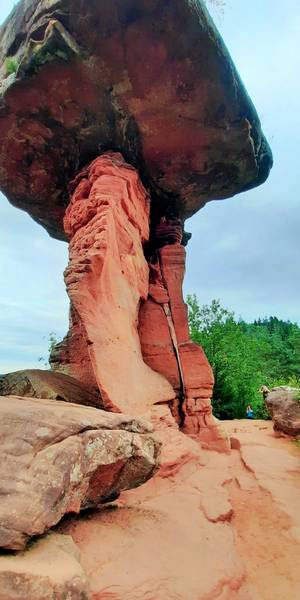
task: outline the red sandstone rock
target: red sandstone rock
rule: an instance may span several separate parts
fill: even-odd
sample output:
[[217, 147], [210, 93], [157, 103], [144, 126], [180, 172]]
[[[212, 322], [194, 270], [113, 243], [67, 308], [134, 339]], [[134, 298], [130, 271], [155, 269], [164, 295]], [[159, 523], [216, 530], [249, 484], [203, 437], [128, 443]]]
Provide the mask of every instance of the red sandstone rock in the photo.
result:
[[172, 400], [176, 394], [166, 379], [149, 368], [143, 361], [137, 327], [140, 299], [147, 299], [149, 271], [143, 252], [143, 243], [149, 238], [149, 199], [135, 169], [127, 165], [120, 154], [108, 153], [97, 159], [77, 177], [72, 185], [73, 193], [65, 217], [65, 229], [70, 241], [70, 261], [65, 273], [67, 289], [73, 306], [80, 319], [87, 341], [89, 355], [104, 404], [107, 408], [139, 414], [145, 413], [154, 403]]
[[99, 391], [92, 390], [73, 377], [58, 372], [34, 369], [27, 369], [0, 376], [0, 396], [19, 396], [63, 401], [92, 407], [103, 408], [103, 405]]
[[272, 389], [265, 399], [266, 406], [272, 418], [274, 426], [274, 430], [296, 437], [300, 437], [300, 389], [286, 386], [280, 386]]
[[[156, 208], [161, 215], [168, 215], [170, 209], [184, 218], [194, 213], [208, 201], [231, 196], [263, 182], [267, 177], [272, 164], [271, 152], [263, 135], [258, 117], [220, 36], [201, 1], [177, 0], [115, 0], [81, 3], [76, 0], [21, 0], [0, 31], [0, 187], [13, 204], [27, 211], [54, 236], [64, 238], [63, 218], [68, 196], [67, 191], [69, 181], [77, 174], [79, 166], [87, 164], [107, 148], [116, 148], [144, 174], [144, 181], [151, 187]], [[7, 77], [6, 58], [12, 58], [17, 66], [17, 72]]]
[[296, 600], [300, 582], [300, 520], [298, 490], [299, 486], [300, 452], [290, 440], [274, 437], [270, 421], [231, 421], [226, 423], [229, 430], [240, 439], [240, 450], [225, 455], [205, 451], [193, 440], [179, 432], [165, 407], [154, 407], [156, 434], [163, 443], [160, 468], [152, 479], [139, 489], [121, 495], [117, 502], [120, 510], [95, 513], [85, 520], [71, 519], [61, 525], [60, 530], [71, 535], [80, 548], [82, 564], [91, 586], [92, 600], [176, 600]]
[[49, 358], [49, 362], [53, 370], [69, 375], [80, 381], [84, 385], [90, 389], [99, 391], [99, 389], [89, 354], [86, 332], [79, 316], [71, 303], [69, 317], [69, 331], [62, 341], [58, 343], [53, 347]]
[[180, 243], [182, 236], [182, 225], [180, 236], [178, 223], [174, 221], [166, 222], [165, 218], [155, 231], [159, 247], [157, 262], [150, 272], [149, 299], [141, 305], [139, 321], [139, 332], [144, 360], [149, 366], [165, 376], [176, 391], [177, 399], [172, 403], [171, 408], [173, 414], [185, 433], [195, 436], [208, 447], [222, 451], [229, 451], [230, 447], [228, 438], [219, 423], [212, 415], [211, 398], [214, 380], [212, 370], [201, 347], [191, 342], [189, 336], [187, 307], [183, 301], [182, 287], [185, 268], [185, 249]]

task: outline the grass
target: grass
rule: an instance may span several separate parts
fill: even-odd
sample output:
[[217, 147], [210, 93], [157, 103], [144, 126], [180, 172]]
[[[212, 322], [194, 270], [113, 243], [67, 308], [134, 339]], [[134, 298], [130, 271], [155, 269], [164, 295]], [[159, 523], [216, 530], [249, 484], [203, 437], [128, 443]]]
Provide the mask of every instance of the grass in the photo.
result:
[[7, 57], [5, 61], [5, 68], [6, 76], [8, 76], [14, 73], [16, 73], [19, 65], [18, 60], [10, 57]]

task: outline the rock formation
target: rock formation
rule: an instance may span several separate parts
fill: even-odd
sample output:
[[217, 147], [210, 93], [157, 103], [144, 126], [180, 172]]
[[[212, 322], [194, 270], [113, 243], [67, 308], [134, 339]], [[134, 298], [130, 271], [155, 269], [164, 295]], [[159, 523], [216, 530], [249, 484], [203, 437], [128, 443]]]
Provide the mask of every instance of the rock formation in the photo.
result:
[[[54, 236], [70, 242], [70, 260], [64, 276], [70, 299], [70, 332], [51, 357], [53, 368], [76, 378], [91, 391], [100, 391], [105, 408], [112, 411], [129, 411], [135, 415], [149, 413], [154, 404], [167, 403], [181, 429], [216, 448], [228, 450], [228, 440], [211, 414], [212, 372], [202, 350], [189, 340], [187, 312], [182, 296], [182, 284], [185, 267], [185, 247], [184, 220], [210, 200], [225, 198], [261, 183], [267, 177], [272, 164], [272, 155], [261, 130], [259, 120], [220, 37], [201, 2], [151, 0], [146, 2], [136, 0], [89, 3], [84, 11], [79, 0], [22, 0], [0, 31], [0, 58], [2, 62], [0, 96], [0, 186], [12, 203], [26, 210]], [[16, 67], [8, 74], [7, 60]]]
[[96, 409], [57, 401], [25, 398], [11, 397], [0, 397], [1, 427], [0, 527], [0, 547], [10, 549], [23, 549], [29, 537], [41, 534], [59, 522], [64, 515], [70, 512], [76, 513], [85, 508], [96, 506], [116, 498], [122, 490], [140, 485], [152, 476], [157, 464], [159, 445], [149, 433], [149, 426], [146, 422]]
[[149, 236], [149, 198], [135, 169], [126, 164], [121, 155], [107, 153], [97, 159], [79, 175], [71, 185], [73, 192], [64, 220], [66, 234], [70, 240], [70, 260], [65, 275], [66, 286], [73, 307], [79, 318], [86, 336], [88, 351], [96, 378], [105, 406], [111, 410], [129, 411], [133, 414], [145, 413], [153, 403], [171, 400], [175, 392], [165, 379], [148, 367], [143, 361], [137, 327], [140, 299], [147, 299], [148, 285], [148, 268], [143, 251], [143, 245]]
[[228, 455], [200, 449], [197, 443], [174, 428], [161, 407], [156, 407], [158, 435], [163, 443], [160, 469], [151, 480], [137, 490], [123, 494], [117, 502], [119, 509], [112, 515], [110, 511], [94, 514], [89, 518], [71, 518], [59, 527], [60, 532], [71, 535], [80, 548], [82, 564], [90, 583], [92, 600], [142, 600], [150, 598], [159, 600], [296, 600], [300, 582], [300, 522], [299, 499], [300, 452], [288, 439], [278, 439], [273, 435], [271, 422], [262, 421], [226, 421], [226, 426], [239, 446]]
[[37, 369], [27, 369], [0, 376], [0, 396], [22, 396], [36, 398], [57, 400], [94, 407], [103, 408], [103, 404], [100, 394], [91, 390], [84, 385], [79, 380], [57, 372]]
[[[258, 117], [225, 46], [201, 0], [194, 2], [187, 0], [111, 0], [107, 2], [95, 0], [24, 0], [18, 3], [10, 17], [0, 30], [0, 107], [0, 188], [13, 204], [27, 211], [55, 237], [65, 239], [63, 220], [68, 201], [68, 185], [82, 167], [107, 150], [119, 150], [128, 163], [137, 167], [145, 185], [151, 190], [153, 208], [163, 217], [170, 209], [185, 220], [210, 200], [225, 198], [262, 183], [268, 175], [272, 162], [271, 152], [263, 135]], [[15, 72], [9, 73], [7, 58], [11, 61]]]
[[42, 539], [35, 542], [28, 550], [17, 555], [8, 554], [0, 556], [0, 600], [50, 600], [54, 599], [90, 600], [90, 587], [86, 576], [80, 564], [80, 553], [78, 547], [69, 536], [52, 533]]
[[[163, 445], [159, 474], [140, 492], [135, 492], [131, 506], [128, 495], [122, 496], [107, 547], [100, 543], [96, 526], [97, 543], [84, 557], [94, 600], [127, 598], [257, 600], [234, 548], [234, 539], [229, 523], [233, 513], [225, 487], [230, 479], [228, 438], [212, 415], [211, 402], [214, 375], [201, 348], [190, 341], [186, 306], [182, 294], [188, 236], [184, 229], [184, 221], [210, 200], [223, 199], [264, 182], [272, 165], [272, 156], [256, 114], [225, 47], [201, 0], [110, 0], [21, 0], [0, 31], [0, 186], [12, 204], [25, 210], [55, 238], [69, 242], [69, 262], [64, 275], [70, 302], [70, 331], [52, 354], [51, 361], [61, 385], [63, 374], [78, 380], [83, 399], [99, 397], [106, 411], [63, 402], [7, 396], [1, 401], [3, 456], [0, 500], [0, 547], [22, 549], [29, 536], [39, 534], [58, 523], [64, 514], [116, 499], [120, 491], [142, 484], [155, 473], [159, 443]], [[71, 535], [85, 550], [85, 538], [70, 524]], [[140, 419], [142, 414], [152, 419], [156, 437]], [[146, 532], [136, 543], [139, 518]], [[68, 586], [55, 592], [60, 599], [71, 593]], [[228, 456], [213, 452], [204, 460], [207, 448], [227, 452]], [[102, 521], [105, 528], [111, 517], [107, 510]], [[131, 542], [122, 543], [128, 527]], [[15, 385], [9, 375], [3, 386]], [[164, 552], [156, 552], [159, 539]], [[36, 395], [31, 379], [30, 394]]]
[[281, 432], [294, 437], [300, 437], [300, 389], [284, 386], [279, 386], [272, 389], [265, 399], [266, 406], [273, 421], [275, 431]]
[[142, 350], [145, 362], [155, 370], [163, 374], [170, 382], [176, 392], [176, 399], [170, 407], [177, 422], [187, 434], [197, 435], [199, 439], [215, 448], [226, 449], [226, 437], [212, 415], [210, 400], [214, 381], [212, 370], [201, 347], [191, 342], [189, 336], [187, 307], [183, 300], [182, 287], [185, 270], [186, 251], [182, 244], [183, 236], [183, 227], [178, 218], [169, 220], [162, 218], [156, 228], [152, 242], [152, 256], [150, 260], [149, 299], [141, 305], [139, 327]]
[[[202, 349], [190, 341], [186, 306], [183, 301], [182, 288], [185, 266], [185, 249], [183, 245], [183, 225], [179, 218], [168, 219], [164, 217], [149, 231], [149, 197], [135, 169], [126, 163], [119, 153], [105, 153], [84, 169], [70, 185], [71, 199], [64, 218], [65, 231], [70, 241], [70, 261], [65, 273], [67, 290], [71, 300], [71, 313], [76, 316], [76, 334], [72, 320], [70, 331], [61, 348], [61, 366], [88, 386], [92, 383], [90, 375], [93, 371], [105, 408], [115, 411], [127, 411], [133, 414], [146, 414], [154, 404], [168, 403], [178, 423], [186, 433], [197, 435], [200, 440], [222, 450], [229, 448], [226, 437], [212, 416], [210, 399], [212, 394], [213, 374]], [[75, 337], [78, 341], [76, 364], [68, 371], [69, 363], [64, 360], [66, 355], [71, 355]], [[144, 244], [148, 242], [148, 267], [144, 252]], [[56, 349], [56, 364], [60, 363], [60, 355]], [[85, 371], [80, 367], [85, 364]]]

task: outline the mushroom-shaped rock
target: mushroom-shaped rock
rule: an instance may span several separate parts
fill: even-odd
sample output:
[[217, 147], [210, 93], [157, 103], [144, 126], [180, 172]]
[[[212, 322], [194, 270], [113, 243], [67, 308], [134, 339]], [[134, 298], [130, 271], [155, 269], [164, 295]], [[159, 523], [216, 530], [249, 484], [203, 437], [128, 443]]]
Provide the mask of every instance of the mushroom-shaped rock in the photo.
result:
[[210, 200], [225, 198], [260, 184], [266, 179], [272, 164], [271, 152], [261, 130], [258, 117], [226, 49], [203, 3], [199, 0], [110, 0], [21, 0], [0, 32], [0, 187], [14, 205], [24, 209], [53, 236], [70, 241], [69, 264], [65, 272], [67, 290], [71, 300], [70, 332], [51, 357], [51, 364], [57, 369], [76, 378], [90, 388], [99, 388], [105, 409], [139, 415], [147, 414], [157, 404], [168, 404], [178, 424], [186, 433], [219, 450], [229, 448], [227, 438], [212, 415], [210, 399], [213, 385], [213, 373], [201, 348], [190, 341], [186, 308], [182, 294], [187, 238], [183, 230], [183, 221]]
[[0, 30], [1, 89], [0, 94], [0, 188], [14, 205], [25, 210], [54, 236], [64, 239], [63, 218], [68, 199], [68, 183], [84, 165], [106, 150], [119, 150], [128, 162], [138, 168], [144, 182], [151, 190], [153, 208], [161, 215], [175, 212], [183, 219], [190, 216], [210, 200], [225, 198], [260, 184], [267, 178], [272, 162], [271, 152], [261, 130], [259, 120], [225, 46], [201, 0], [172, 0], [109, 0], [21, 0]]

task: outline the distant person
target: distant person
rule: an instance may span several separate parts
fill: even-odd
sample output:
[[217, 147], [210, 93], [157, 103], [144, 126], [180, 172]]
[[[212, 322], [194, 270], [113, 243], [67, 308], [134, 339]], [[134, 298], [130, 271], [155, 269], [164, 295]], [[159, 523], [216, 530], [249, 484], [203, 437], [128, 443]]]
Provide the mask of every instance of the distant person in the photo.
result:
[[247, 418], [250, 419], [254, 419], [254, 412], [251, 404], [250, 403], [247, 407], [246, 412]]
[[262, 393], [264, 401], [265, 399], [266, 401], [266, 398], [270, 392], [270, 390], [266, 385], [262, 385], [259, 391]]

